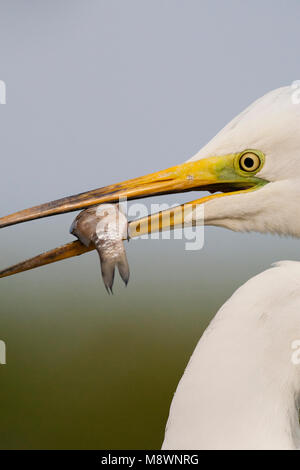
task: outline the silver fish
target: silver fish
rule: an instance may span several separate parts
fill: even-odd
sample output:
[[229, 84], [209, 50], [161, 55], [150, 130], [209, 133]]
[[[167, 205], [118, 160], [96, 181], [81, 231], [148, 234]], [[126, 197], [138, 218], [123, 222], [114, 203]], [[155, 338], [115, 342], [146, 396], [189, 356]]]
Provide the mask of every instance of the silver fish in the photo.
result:
[[70, 233], [77, 237], [85, 246], [94, 245], [99, 255], [103, 281], [108, 293], [113, 293], [112, 289], [114, 281], [115, 269], [117, 267], [121, 277], [126, 286], [129, 280], [129, 267], [123, 241], [128, 239], [128, 223], [126, 217], [117, 204], [103, 204], [96, 207], [89, 208], [81, 212], [74, 221], [70, 229]]

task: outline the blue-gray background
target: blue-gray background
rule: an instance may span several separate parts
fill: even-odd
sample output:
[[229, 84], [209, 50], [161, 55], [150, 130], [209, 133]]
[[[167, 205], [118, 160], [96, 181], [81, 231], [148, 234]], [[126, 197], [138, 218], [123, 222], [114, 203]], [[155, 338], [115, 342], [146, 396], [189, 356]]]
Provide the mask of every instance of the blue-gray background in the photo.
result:
[[[5, 1], [0, 0], [0, 79], [7, 83], [7, 105], [0, 105], [0, 211], [1, 215], [67, 195], [137, 176], [179, 163], [190, 157], [233, 117], [252, 101], [272, 89], [299, 79], [300, 3], [295, 0], [226, 1], [174, 0]], [[299, 259], [300, 242], [277, 237], [237, 234], [209, 227], [205, 233], [205, 248], [198, 252], [186, 252], [183, 241], [133, 241], [127, 246], [132, 275], [128, 290], [117, 283], [115, 296], [109, 297], [101, 284], [97, 257], [92, 254], [3, 280], [0, 284], [0, 338], [7, 343], [7, 366], [0, 366], [0, 448], [158, 448], [161, 444], [170, 401], [190, 354], [213, 314], [242, 282], [279, 259]], [[69, 214], [5, 229], [0, 232], [1, 268], [72, 239], [67, 231], [74, 215]], [[173, 203], [193, 198], [193, 194], [179, 198], [164, 198]]]

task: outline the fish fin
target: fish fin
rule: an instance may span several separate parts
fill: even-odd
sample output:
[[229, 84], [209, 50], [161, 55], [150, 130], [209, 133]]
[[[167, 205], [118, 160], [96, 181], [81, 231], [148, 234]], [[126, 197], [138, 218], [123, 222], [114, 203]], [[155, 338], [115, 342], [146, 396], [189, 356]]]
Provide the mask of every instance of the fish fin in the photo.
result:
[[125, 250], [120, 254], [120, 255], [117, 262], [117, 265], [119, 273], [126, 286], [127, 286], [128, 282], [129, 282], [130, 272], [129, 266]]
[[107, 259], [103, 259], [103, 257], [100, 257], [101, 270], [102, 276], [103, 281], [106, 288], [112, 295], [113, 293], [113, 288], [115, 273], [115, 262]]

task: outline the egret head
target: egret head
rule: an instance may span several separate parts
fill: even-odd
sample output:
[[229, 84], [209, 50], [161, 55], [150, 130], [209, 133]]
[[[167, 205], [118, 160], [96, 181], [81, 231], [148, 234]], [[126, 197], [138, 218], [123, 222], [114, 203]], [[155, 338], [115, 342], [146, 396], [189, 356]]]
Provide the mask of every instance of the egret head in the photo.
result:
[[[82, 209], [100, 204], [117, 202], [125, 197], [129, 200], [164, 194], [199, 190], [208, 192], [212, 194], [172, 209], [129, 223], [129, 236], [133, 237], [154, 231], [177, 227], [184, 222], [203, 223], [203, 217], [199, 221], [197, 208], [200, 204], [204, 209], [204, 223], [208, 225], [221, 226], [237, 231], [251, 231], [275, 233], [300, 237], [300, 219], [297, 215], [300, 202], [300, 106], [294, 98], [295, 90], [291, 87], [283, 87], [267, 94], [255, 102], [233, 120], [193, 157], [185, 163], [152, 174], [54, 201], [0, 218], [0, 228], [34, 219]], [[62, 256], [60, 251], [60, 259], [74, 255], [74, 246], [71, 251]], [[56, 260], [52, 251], [50, 260]]]
[[220, 198], [213, 198], [205, 202], [205, 224], [227, 227], [233, 230], [267, 232], [296, 236], [300, 237], [300, 221], [297, 216], [300, 199], [300, 105], [294, 99], [294, 91], [292, 87], [284, 87], [270, 92], [252, 104], [226, 126], [203, 148], [193, 157], [191, 161], [210, 158], [217, 155], [221, 162], [228, 154], [237, 154], [234, 167], [237, 178], [244, 179], [253, 182], [255, 177], [257, 182], [250, 191], [243, 191]]

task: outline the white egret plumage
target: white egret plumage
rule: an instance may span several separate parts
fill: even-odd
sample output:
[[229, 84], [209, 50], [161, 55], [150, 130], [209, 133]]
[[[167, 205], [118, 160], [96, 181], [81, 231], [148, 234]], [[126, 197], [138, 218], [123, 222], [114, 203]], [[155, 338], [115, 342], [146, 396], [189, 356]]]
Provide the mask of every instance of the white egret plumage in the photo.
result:
[[[300, 262], [283, 262], [245, 283], [219, 311], [201, 339], [180, 382], [172, 402], [163, 449], [300, 449], [299, 409], [300, 405], [300, 367], [292, 359], [292, 344], [300, 338]], [[295, 104], [292, 87], [284, 87], [269, 93], [254, 103], [230, 123], [187, 163], [151, 175], [51, 202], [4, 217], [0, 221], [0, 227], [109, 202], [116, 202], [125, 196], [130, 199], [198, 189], [217, 193], [140, 220], [128, 223], [130, 238], [152, 231], [181, 225], [184, 213], [184, 221], [197, 223], [197, 205], [204, 205], [204, 223], [237, 231], [251, 231], [275, 233], [300, 237], [299, 205], [300, 201], [300, 105]], [[0, 272], [2, 277], [88, 251], [80, 242], [75, 242]]]
[[300, 364], [293, 361], [293, 343], [300, 338], [300, 262], [289, 262], [280, 263], [247, 282], [223, 305], [201, 338], [191, 358], [174, 396], [170, 411], [163, 448], [171, 449], [300, 449], [299, 409], [300, 405]]

